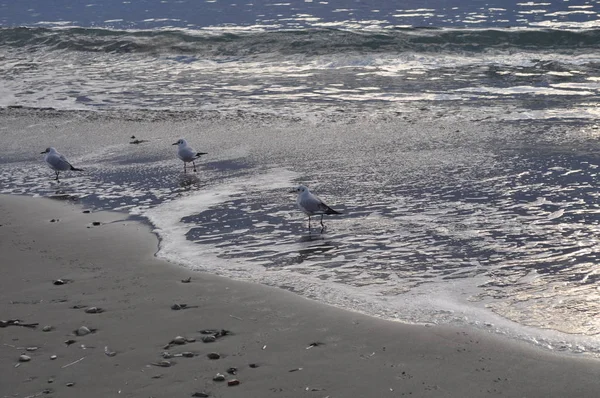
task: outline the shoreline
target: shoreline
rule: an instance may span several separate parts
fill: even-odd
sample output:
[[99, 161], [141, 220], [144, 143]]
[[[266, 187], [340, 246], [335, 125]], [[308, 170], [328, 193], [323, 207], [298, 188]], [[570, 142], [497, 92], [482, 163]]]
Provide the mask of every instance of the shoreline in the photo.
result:
[[[38, 198], [0, 195], [0, 244], [5, 260], [2, 267], [0, 312], [3, 320], [19, 319], [27, 323], [40, 323], [36, 328], [10, 326], [0, 329], [0, 397], [26, 397], [38, 394], [63, 397], [154, 396], [189, 396], [198, 391], [213, 397], [293, 397], [470, 396], [499, 395], [536, 397], [595, 396], [598, 390], [595, 359], [563, 355], [489, 333], [446, 326], [420, 326], [392, 322], [328, 306], [281, 289], [232, 280], [180, 267], [154, 257], [158, 240], [147, 225], [124, 218], [122, 213], [103, 211], [86, 214], [79, 205]], [[229, 330], [229, 334], [209, 343], [202, 342], [202, 329]], [[196, 340], [185, 344], [165, 346], [177, 336]], [[96, 331], [82, 337], [73, 334], [81, 325]], [[162, 358], [164, 350], [174, 355], [189, 351], [193, 357]], [[226, 382], [212, 381], [217, 372], [226, 376]], [[103, 309], [102, 313], [85, 313], [90, 306]], [[187, 304], [188, 309], [172, 310], [173, 304]], [[218, 352], [222, 358], [213, 361], [206, 356]], [[20, 354], [31, 357], [29, 362], [18, 362]], [[171, 367], [153, 366], [169, 359]], [[237, 386], [226, 385], [232, 378], [241, 381]], [[238, 368], [235, 376], [225, 372], [231, 367]], [[44, 325], [52, 325], [52, 331], [43, 332]], [[69, 283], [53, 285], [57, 278]]]

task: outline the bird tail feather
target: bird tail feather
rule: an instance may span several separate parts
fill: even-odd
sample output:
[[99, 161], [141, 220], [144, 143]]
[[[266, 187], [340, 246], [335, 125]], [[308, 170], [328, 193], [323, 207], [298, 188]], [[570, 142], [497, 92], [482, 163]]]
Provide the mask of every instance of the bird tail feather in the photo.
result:
[[75, 171], [85, 171], [82, 169], [73, 167], [72, 165], [70, 170]]

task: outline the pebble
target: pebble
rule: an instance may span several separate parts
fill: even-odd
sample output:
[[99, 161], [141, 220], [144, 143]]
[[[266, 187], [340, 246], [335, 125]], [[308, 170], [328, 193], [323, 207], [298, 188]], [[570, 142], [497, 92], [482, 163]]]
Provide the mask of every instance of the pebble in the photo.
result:
[[31, 360], [31, 357], [27, 356], [29, 355], [20, 355], [19, 360], [19, 362], [27, 362]]
[[46, 382], [50, 384], [54, 382], [54, 379], [51, 378], [47, 380], [48, 381]]
[[236, 386], [240, 384], [240, 381], [236, 379], [234, 379], [227, 382], [228, 386]]
[[166, 351], [162, 352], [161, 356], [166, 359], [172, 358], [173, 356], [170, 352]]
[[78, 336], [84, 336], [91, 333], [92, 332], [89, 328], [85, 326], [82, 326], [74, 332]]
[[215, 381], [220, 382], [225, 381], [225, 375], [218, 373], [213, 377], [213, 381]]
[[66, 383], [66, 385], [67, 387], [71, 387], [75, 385], [75, 383], [71, 382], [70, 382]]
[[65, 344], [68, 346], [72, 344], [76, 343], [76, 340], [70, 339], [68, 340], [67, 341], [66, 339]]
[[92, 222], [92, 225], [95, 226], [100, 226], [101, 224], [100, 222], [96, 221]]
[[216, 341], [216, 337], [214, 335], [210, 335], [208, 336], [204, 336], [202, 337], [202, 341], [205, 343], [215, 342]]
[[226, 372], [232, 375], [235, 375], [237, 372], [237, 368], [233, 367], [229, 367], [231, 368], [228, 368]]
[[212, 352], [212, 353], [207, 354], [207, 357], [210, 359], [215, 360], [220, 358], [221, 356], [217, 353]]
[[31, 352], [34, 351], [38, 350], [38, 347], [27, 347], [26, 350], [27, 351]]
[[53, 327], [49, 325], [47, 325], [43, 327], [42, 330], [44, 332], [48, 332], [53, 330]]
[[57, 359], [57, 355], [52, 355], [51, 354], [50, 359], [53, 360]]
[[249, 364], [249, 367], [252, 368], [258, 368], [259, 366], [259, 365], [255, 363], [253, 363]]
[[179, 310], [187, 308], [187, 304], [173, 304], [171, 307], [172, 310]]
[[194, 357], [194, 353], [190, 352], [183, 352], [180, 354], [184, 357]]
[[190, 283], [191, 281], [191, 277], [189, 277], [180, 281], [183, 283]]
[[87, 307], [89, 308], [85, 309], [85, 313], [91, 314], [102, 313], [104, 310], [102, 308], [96, 307]]
[[181, 336], [176, 336], [171, 342], [171, 344], [176, 344], [181, 345], [186, 343], [186, 339], [185, 338]]
[[92, 212], [89, 210], [83, 210], [84, 215], [85, 214], [88, 214]]
[[186, 338], [186, 342], [191, 343], [196, 341], [196, 339], [192, 337], [193, 338]]
[[205, 398], [209, 397], [209, 394], [204, 392], [196, 392], [192, 394], [192, 397], [198, 397]]
[[52, 282], [54, 283], [52, 284], [57, 285], [63, 285], [67, 282], [61, 279], [58, 279]]

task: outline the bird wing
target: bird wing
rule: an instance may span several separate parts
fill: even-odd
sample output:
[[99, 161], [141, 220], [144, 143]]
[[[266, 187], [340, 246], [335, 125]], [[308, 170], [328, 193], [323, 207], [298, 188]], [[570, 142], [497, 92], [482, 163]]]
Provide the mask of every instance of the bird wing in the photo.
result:
[[338, 214], [340, 213], [332, 209], [327, 205], [317, 196], [309, 192], [309, 194], [299, 200], [299, 204], [307, 214]]
[[179, 149], [178, 154], [179, 158], [185, 162], [189, 162], [195, 159], [196, 157], [197, 152], [192, 149], [192, 148], [188, 146]]
[[59, 154], [52, 154], [47, 156], [46, 160], [49, 165], [53, 168], [57, 170], [68, 170], [72, 167], [70, 164], [63, 155]]

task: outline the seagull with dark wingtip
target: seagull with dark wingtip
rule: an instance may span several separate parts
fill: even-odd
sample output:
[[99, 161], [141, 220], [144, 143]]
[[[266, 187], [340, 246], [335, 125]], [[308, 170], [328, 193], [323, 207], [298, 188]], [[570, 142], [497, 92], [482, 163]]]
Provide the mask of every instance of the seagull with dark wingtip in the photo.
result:
[[56, 177], [56, 181], [59, 181], [59, 175], [60, 171], [70, 171], [68, 170], [77, 171], [83, 171], [82, 169], [76, 168], [60, 153], [53, 147], [49, 147], [40, 154], [45, 154], [44, 159], [51, 168], [55, 171]]
[[333, 209], [327, 205], [317, 196], [311, 193], [307, 187], [303, 185], [300, 185], [290, 193], [297, 193], [297, 204], [300, 210], [308, 216], [309, 220], [309, 231], [311, 227], [311, 216], [320, 215], [321, 219], [320, 221], [322, 229], [324, 228], [323, 219], [323, 215], [334, 214], [342, 214], [342, 213]]
[[197, 152], [189, 146], [186, 140], [182, 138], [176, 142], [171, 145], [178, 145], [178, 150], [177, 154], [180, 159], [184, 162], [184, 173], [188, 172], [187, 171], [186, 164], [192, 161], [193, 167], [193, 171], [196, 172], [195, 160], [197, 160], [201, 155], [205, 155], [208, 153], [201, 152]]

